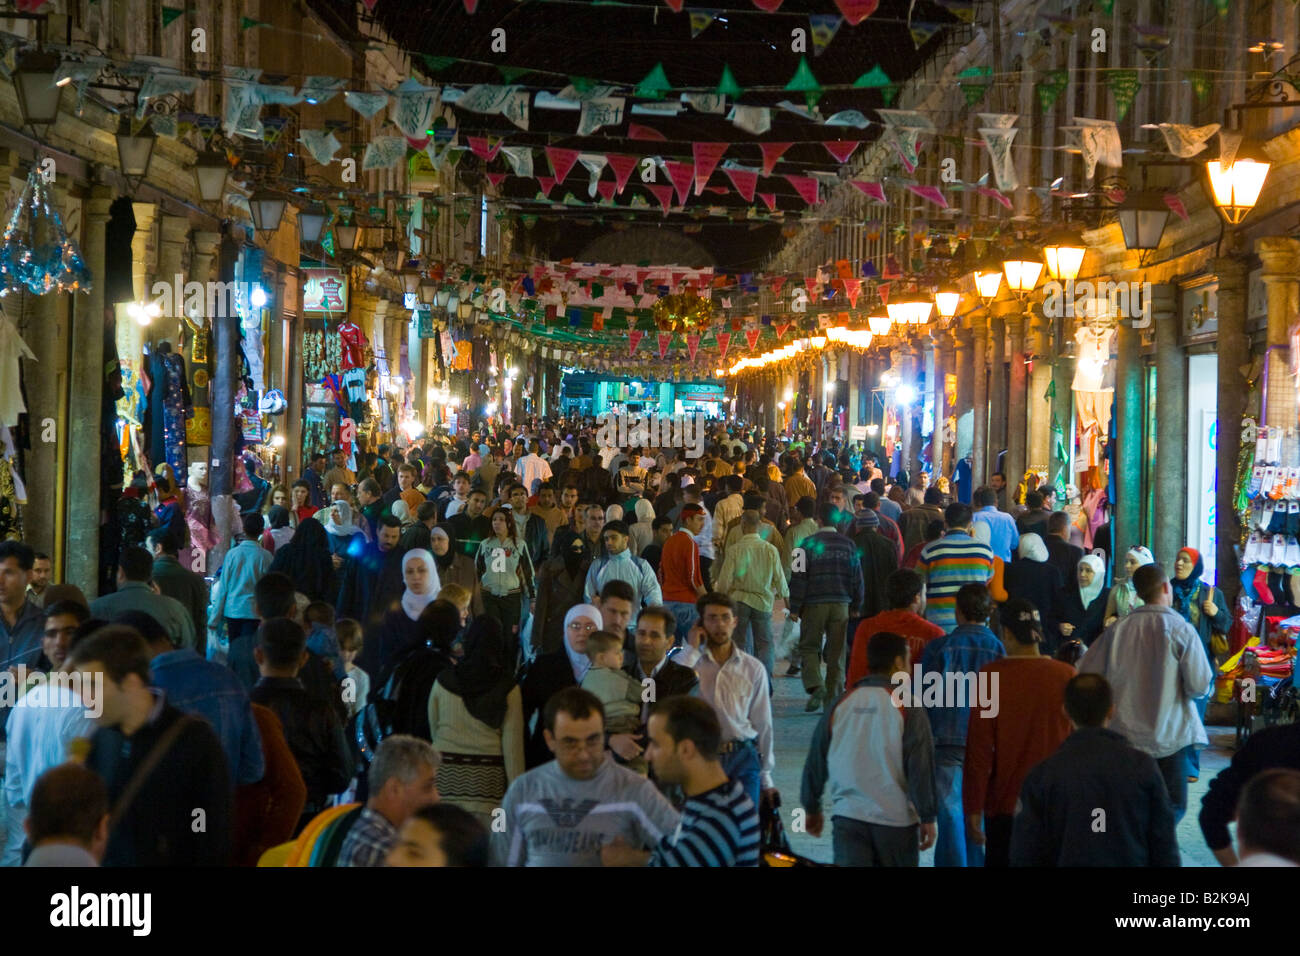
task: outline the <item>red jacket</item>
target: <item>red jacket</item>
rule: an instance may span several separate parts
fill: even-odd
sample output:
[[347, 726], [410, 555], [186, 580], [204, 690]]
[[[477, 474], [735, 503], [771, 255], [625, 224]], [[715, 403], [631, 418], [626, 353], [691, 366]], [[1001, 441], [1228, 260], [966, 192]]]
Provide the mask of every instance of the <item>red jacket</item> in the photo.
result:
[[944, 630], [937, 625], [907, 610], [897, 609], [886, 611], [861, 621], [853, 637], [852, 652], [849, 664], [846, 687], [851, 688], [867, 674], [867, 645], [871, 637], [877, 633], [890, 632], [898, 634], [907, 640], [913, 664], [919, 663], [925, 645], [930, 641], [944, 635]]
[[698, 598], [697, 587], [703, 587], [703, 579], [700, 565], [699, 548], [693, 537], [686, 530], [679, 530], [671, 535], [663, 545], [658, 572], [663, 601], [694, 603]]

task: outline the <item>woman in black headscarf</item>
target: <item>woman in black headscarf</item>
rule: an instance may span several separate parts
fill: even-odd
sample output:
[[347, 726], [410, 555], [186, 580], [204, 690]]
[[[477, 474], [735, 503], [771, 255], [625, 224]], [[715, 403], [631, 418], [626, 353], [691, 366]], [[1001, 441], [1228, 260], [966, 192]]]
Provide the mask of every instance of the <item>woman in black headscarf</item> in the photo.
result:
[[465, 658], [457, 665], [440, 672], [428, 700], [430, 734], [435, 748], [443, 756], [437, 780], [441, 801], [461, 807], [488, 823], [495, 808], [499, 807], [510, 782], [524, 772], [522, 696], [514, 676], [518, 650], [514, 637], [505, 633], [499, 621], [485, 616], [474, 620], [464, 640]]
[[294, 583], [295, 590], [305, 595], [312, 601], [325, 601], [332, 604], [337, 598], [338, 590], [328, 537], [324, 527], [318, 520], [302, 520], [289, 543], [277, 550], [270, 567], [270, 571], [286, 573]]

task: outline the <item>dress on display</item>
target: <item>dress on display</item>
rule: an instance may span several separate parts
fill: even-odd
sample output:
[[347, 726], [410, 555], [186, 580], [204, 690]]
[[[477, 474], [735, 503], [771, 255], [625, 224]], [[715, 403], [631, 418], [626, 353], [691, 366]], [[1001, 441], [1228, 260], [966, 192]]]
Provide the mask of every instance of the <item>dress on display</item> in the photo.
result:
[[193, 412], [183, 356], [171, 351], [170, 343], [164, 343], [149, 356], [149, 370], [152, 386], [149, 398], [149, 459], [156, 464], [165, 461], [177, 475], [187, 472], [185, 448], [185, 421]]

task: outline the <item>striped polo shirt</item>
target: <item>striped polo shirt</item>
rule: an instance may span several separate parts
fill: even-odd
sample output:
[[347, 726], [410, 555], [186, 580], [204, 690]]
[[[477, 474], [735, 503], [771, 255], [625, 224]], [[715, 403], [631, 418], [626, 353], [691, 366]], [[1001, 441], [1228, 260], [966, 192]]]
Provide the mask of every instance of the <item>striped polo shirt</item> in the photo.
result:
[[687, 799], [677, 831], [663, 839], [654, 851], [648, 865], [668, 867], [755, 867], [759, 866], [760, 824], [757, 810], [740, 782], [731, 779], [725, 784]]
[[986, 584], [993, 577], [993, 555], [990, 548], [963, 532], [952, 531], [922, 549], [916, 568], [926, 582], [926, 602], [925, 617], [949, 633], [957, 626], [955, 611], [956, 594], [961, 587], [970, 583]]

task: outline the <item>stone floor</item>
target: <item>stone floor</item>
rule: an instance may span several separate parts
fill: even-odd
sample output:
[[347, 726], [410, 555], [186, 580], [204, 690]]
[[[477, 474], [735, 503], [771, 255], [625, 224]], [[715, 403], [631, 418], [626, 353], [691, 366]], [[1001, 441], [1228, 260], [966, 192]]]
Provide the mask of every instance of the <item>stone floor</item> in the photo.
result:
[[[775, 783], [782, 796], [782, 814], [794, 851], [817, 861], [829, 862], [832, 857], [829, 820], [821, 838], [791, 831], [791, 811], [798, 807], [800, 782], [809, 742], [821, 713], [804, 714], [805, 696], [800, 678], [783, 676], [787, 664], [780, 662], [777, 667], [773, 705], [776, 742], [776, 762]], [[1211, 779], [1230, 762], [1234, 740], [1234, 730], [1224, 727], [1210, 727], [1211, 747], [1201, 753], [1201, 775], [1198, 781], [1189, 785], [1189, 810], [1177, 827], [1183, 866], [1218, 866], [1204, 842], [1197, 821], [1201, 800]], [[921, 854], [921, 866], [933, 866], [933, 850]]]

